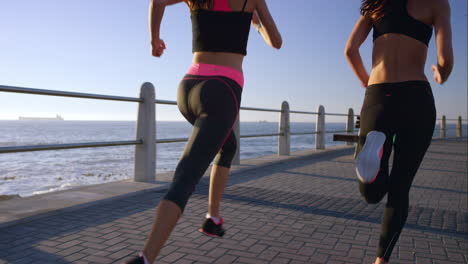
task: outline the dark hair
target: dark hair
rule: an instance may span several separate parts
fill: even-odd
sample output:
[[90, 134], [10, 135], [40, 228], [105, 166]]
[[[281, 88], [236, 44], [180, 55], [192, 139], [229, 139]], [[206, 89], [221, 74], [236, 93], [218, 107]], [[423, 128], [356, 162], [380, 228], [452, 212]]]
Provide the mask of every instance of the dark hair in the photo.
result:
[[213, 0], [188, 0], [189, 5], [192, 10], [201, 8], [202, 9], [212, 9], [213, 7]]
[[374, 20], [379, 20], [387, 14], [389, 10], [389, 5], [388, 3], [392, 0], [362, 0], [361, 9], [361, 15], [368, 17], [369, 17]]

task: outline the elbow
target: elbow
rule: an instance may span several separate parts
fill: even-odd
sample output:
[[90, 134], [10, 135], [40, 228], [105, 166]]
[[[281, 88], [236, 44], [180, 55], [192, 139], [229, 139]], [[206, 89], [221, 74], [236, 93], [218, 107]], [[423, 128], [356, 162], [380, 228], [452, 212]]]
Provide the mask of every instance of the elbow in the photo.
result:
[[350, 58], [357, 54], [358, 50], [356, 48], [349, 46], [347, 46], [344, 51], [344, 55], [346, 58]]
[[439, 63], [441, 67], [448, 69], [452, 69], [454, 64], [454, 58], [451, 56], [449, 56], [449, 57], [441, 59]]

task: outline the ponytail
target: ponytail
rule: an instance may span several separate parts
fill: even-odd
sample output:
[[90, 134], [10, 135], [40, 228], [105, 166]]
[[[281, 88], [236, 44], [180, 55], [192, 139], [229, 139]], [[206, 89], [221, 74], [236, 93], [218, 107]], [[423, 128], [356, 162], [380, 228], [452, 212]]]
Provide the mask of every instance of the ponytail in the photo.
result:
[[191, 10], [198, 9], [212, 9], [213, 7], [213, 0], [188, 0], [189, 6]]
[[385, 16], [388, 11], [388, 4], [389, 0], [362, 0], [361, 9], [361, 15], [368, 17], [375, 21], [379, 20], [383, 17]]

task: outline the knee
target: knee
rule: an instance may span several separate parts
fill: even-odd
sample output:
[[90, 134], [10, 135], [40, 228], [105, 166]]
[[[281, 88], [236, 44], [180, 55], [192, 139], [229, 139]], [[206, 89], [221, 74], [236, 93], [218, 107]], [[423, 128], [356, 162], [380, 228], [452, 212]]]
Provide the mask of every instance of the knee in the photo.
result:
[[163, 199], [173, 202], [180, 208], [183, 213], [185, 208], [188, 201], [195, 190], [196, 186], [199, 180], [195, 178], [184, 177], [180, 177], [180, 173], [179, 175], [177, 169], [175, 174], [174, 179], [167, 192]]
[[215, 163], [216, 165], [228, 168], [232, 167], [231, 166], [232, 161], [236, 153], [237, 149], [237, 140], [235, 139], [233, 140], [227, 140], [221, 150], [219, 154], [216, 158]]
[[234, 157], [236, 153], [237, 149], [237, 141], [235, 138], [234, 140], [230, 140], [226, 142], [222, 149], [223, 155], [227, 157], [225, 158], [232, 160]]
[[386, 193], [386, 192], [369, 188], [363, 188], [361, 185], [360, 191], [362, 196], [366, 203], [371, 204], [376, 204], [380, 202], [384, 197]]
[[403, 195], [395, 197], [395, 195], [389, 195], [389, 197], [388, 201], [386, 205], [386, 208], [392, 208], [395, 214], [400, 216], [402, 218], [406, 219], [408, 215], [409, 207], [409, 199]]
[[363, 195], [363, 199], [367, 202], [366, 203], [371, 204], [375, 204], [379, 203], [383, 198], [383, 194], [382, 196], [372, 195]]
[[174, 203], [180, 208], [181, 212], [183, 212], [190, 197], [192, 193], [192, 192], [185, 190], [181, 190], [177, 188], [170, 188], [166, 194], [162, 199], [170, 201]]

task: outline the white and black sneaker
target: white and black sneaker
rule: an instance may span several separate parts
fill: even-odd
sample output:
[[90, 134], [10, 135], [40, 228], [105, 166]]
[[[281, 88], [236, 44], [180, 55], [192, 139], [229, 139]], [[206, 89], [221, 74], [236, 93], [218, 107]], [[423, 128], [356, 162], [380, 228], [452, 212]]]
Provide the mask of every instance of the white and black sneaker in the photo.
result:
[[124, 262], [124, 264], [150, 264], [146, 258], [143, 254], [144, 253], [140, 253], [138, 257], [135, 257]]
[[216, 223], [211, 217], [206, 219], [199, 231], [208, 236], [213, 237], [219, 237], [217, 238], [223, 237], [225, 233], [225, 229], [223, 227], [224, 220], [220, 217], [218, 223]]
[[380, 168], [381, 160], [383, 153], [383, 148], [386, 138], [385, 134], [381, 132], [377, 131], [372, 131], [367, 134], [364, 146], [363, 147], [357, 156], [355, 163], [357, 176], [360, 181], [365, 184], [372, 183], [376, 178], [379, 172]]

